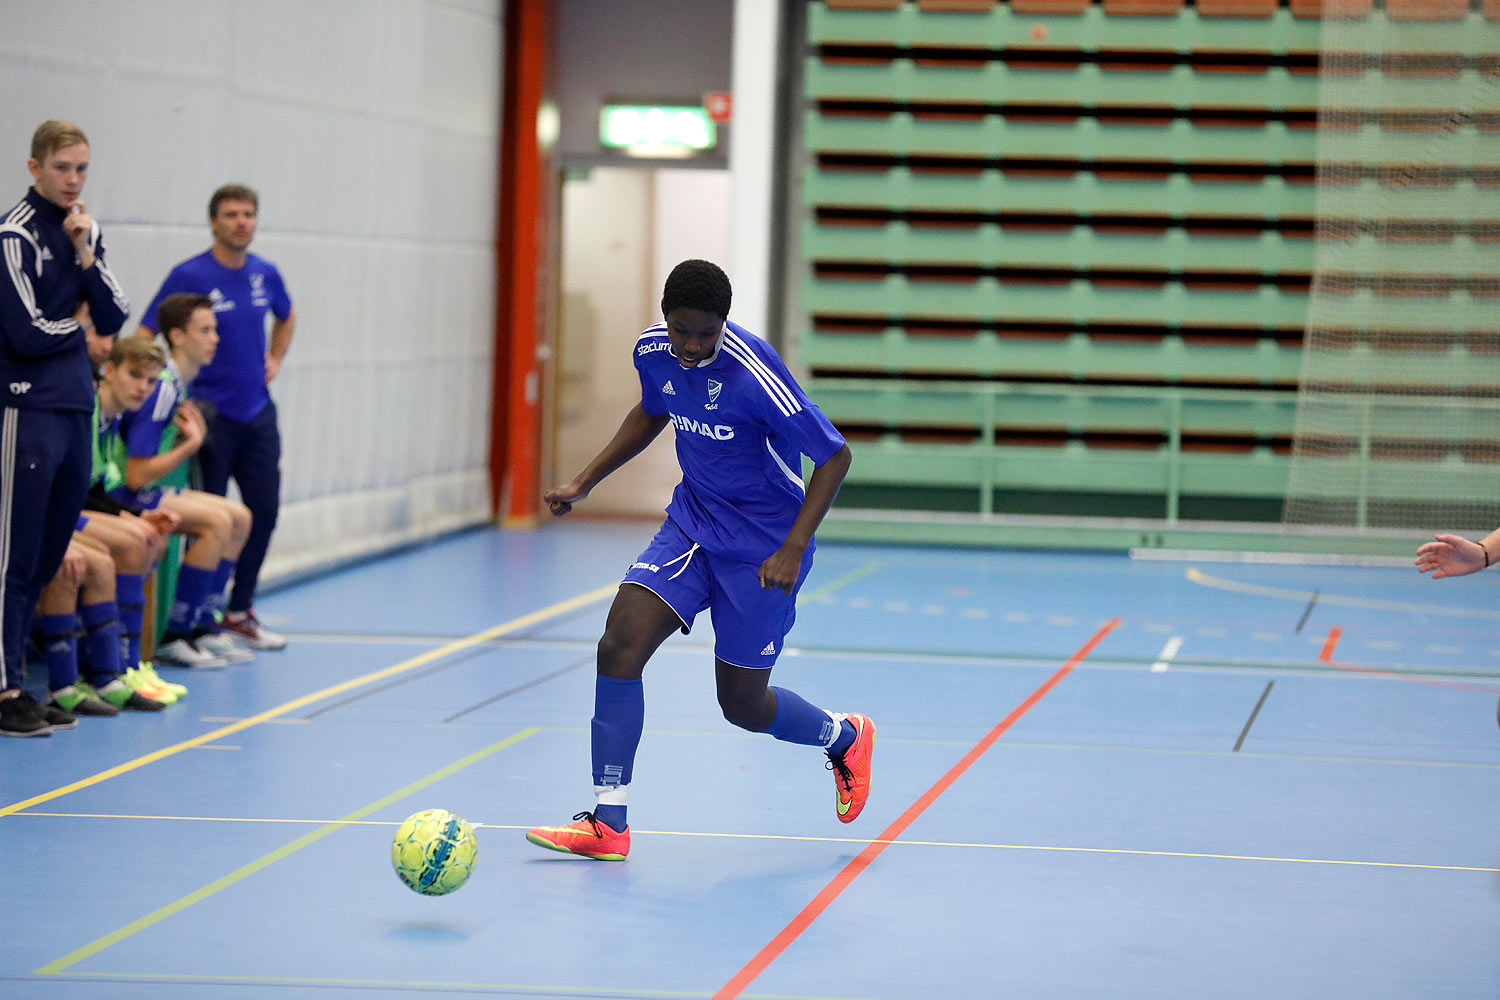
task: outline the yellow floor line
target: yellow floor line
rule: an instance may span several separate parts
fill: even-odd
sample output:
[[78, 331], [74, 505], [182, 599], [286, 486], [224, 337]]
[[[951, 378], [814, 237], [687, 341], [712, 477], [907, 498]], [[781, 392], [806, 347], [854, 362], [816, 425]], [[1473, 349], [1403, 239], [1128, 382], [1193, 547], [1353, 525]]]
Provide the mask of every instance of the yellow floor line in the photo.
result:
[[[706, 991], [665, 990], [654, 987], [647, 989], [628, 987], [546, 985], [491, 982], [399, 980], [319, 977], [277, 977], [273, 976], [118, 972], [74, 972], [67, 977], [156, 981], [288, 986], [378, 988], [434, 992], [454, 992], [471, 991], [517, 993], [563, 998], [606, 996], [682, 998], [709, 998], [712, 994]], [[822, 997], [745, 993], [746, 1000], [861, 1000], [849, 997]]]
[[877, 561], [872, 561], [823, 585], [806, 592], [798, 592], [798, 603], [820, 597], [839, 589], [849, 584], [872, 574], [881, 568], [881, 563]]
[[287, 714], [314, 703], [409, 671], [446, 656], [505, 634], [525, 628], [555, 616], [575, 610], [614, 594], [618, 588], [617, 582], [607, 585], [474, 634], [398, 663], [297, 698], [283, 704], [191, 739], [152, 752], [75, 782], [0, 808], [0, 818], [97, 784], [192, 748], [198, 747]]
[[[1043, 845], [902, 840], [882, 841], [867, 838], [761, 834], [725, 832], [649, 830], [632, 828], [634, 836], [664, 836], [851, 844], [888, 843], [895, 846], [1152, 856], [1244, 861], [1456, 871], [1500, 872], [1500, 868], [1340, 859], [1318, 859], [1239, 855], [1215, 853]], [[22, 815], [39, 817], [182, 822], [260, 823], [397, 826], [399, 821], [367, 821], [346, 817], [340, 820], [238, 817], [160, 816], [153, 815], [28, 812]], [[525, 825], [470, 822], [475, 829], [522, 831], [529, 828]], [[527, 732], [541, 731], [539, 726]]]
[[53, 975], [163, 920], [311, 844], [502, 749], [509, 747], [539, 732], [538, 728], [530, 727], [474, 752], [351, 813], [341, 819], [329, 822], [244, 866], [36, 970], [36, 975]]

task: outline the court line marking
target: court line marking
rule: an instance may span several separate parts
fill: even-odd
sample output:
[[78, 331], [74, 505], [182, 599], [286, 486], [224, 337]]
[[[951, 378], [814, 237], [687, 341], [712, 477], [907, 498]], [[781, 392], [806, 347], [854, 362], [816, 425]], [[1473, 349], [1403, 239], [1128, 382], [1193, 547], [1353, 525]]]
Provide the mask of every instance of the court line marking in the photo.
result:
[[[422, 981], [313, 977], [285, 977], [188, 973], [101, 972], [73, 972], [61, 977], [65, 980], [90, 980], [169, 983], [219, 983], [227, 985], [335, 987], [380, 988], [410, 991], [479, 992], [554, 997], [564, 1000], [598, 997], [654, 998], [681, 998], [685, 1000], [707, 1000], [711, 996], [708, 992], [593, 986], [580, 986], [452, 981]], [[862, 1000], [856, 997], [839, 997], [778, 994], [746, 994], [756, 1000]], [[22, 977], [0, 977], [0, 980], [30, 981]]]
[[[1303, 858], [1237, 855], [1221, 853], [1052, 845], [935, 841], [780, 834], [638, 829], [632, 827], [633, 835], [738, 840], [856, 844], [880, 843], [890, 846], [1100, 854], [1323, 865], [1457, 871], [1500, 872], [1497, 868], [1405, 862], [1388, 862], [1353, 859]], [[25, 813], [29, 816], [72, 818], [117, 819], [183, 822], [205, 822], [364, 826], [398, 827], [400, 820], [343, 819], [334, 821], [315, 819], [167, 816], [46, 813]], [[526, 825], [471, 822], [473, 829], [520, 831], [529, 829]], [[572, 863], [559, 860], [554, 863]]]
[[1158, 655], [1157, 661], [1153, 663], [1150, 668], [1152, 672], [1164, 672], [1168, 670], [1170, 661], [1175, 658], [1182, 646], [1184, 641], [1181, 636], [1173, 636], [1167, 641]]
[[1274, 685], [1274, 680], [1270, 680], [1266, 685], [1237, 739], [1231, 752], [1237, 753], [1240, 751], [1249, 732], [1261, 711]]
[[281, 847], [178, 899], [35, 970], [35, 975], [54, 975], [230, 886], [305, 847], [337, 831], [498, 751], [514, 745], [540, 731], [538, 727], [529, 727], [461, 758], [336, 820], [324, 824]]
[[1319, 655], [1319, 661], [1327, 663], [1332, 662], [1332, 655], [1342, 635], [1342, 627], [1332, 625], [1324, 642]]
[[1297, 623], [1294, 629], [1294, 634], [1300, 634], [1315, 606], [1320, 595], [1319, 591], [1315, 590]]
[[1003, 719], [957, 763], [903, 812], [876, 840], [871, 842], [851, 861], [765, 946], [722, 987], [713, 995], [713, 1000], [733, 1000], [800, 936], [856, 878], [865, 869], [1016, 722], [1069, 674], [1122, 620], [1116, 616], [1107, 622], [1056, 671]]
[[882, 567], [882, 562], [874, 560], [836, 578], [828, 583], [806, 592], [799, 592], [797, 603], [801, 603], [805, 600], [814, 600], [874, 573]]
[[1320, 662], [1349, 672], [1456, 690], [1494, 695], [1497, 691], [1496, 687], [1450, 681], [1369, 667], [1334, 659], [1333, 654], [1343, 631], [1341, 627], [1332, 626], [1319, 655]]
[[1319, 603], [1339, 606], [1478, 619], [1488, 621], [1500, 621], [1500, 611], [1474, 609], [1338, 595], [1252, 584], [1210, 576], [1193, 567], [1184, 570], [1187, 580], [1205, 586], [1240, 593], [1301, 601], [1312, 601], [1315, 596]]
[[[950, 652], [916, 649], [880, 649], [825, 645], [788, 645], [782, 656], [815, 656], [865, 660], [976, 664], [1002, 666], [1042, 667], [1057, 663], [1062, 658], [1039, 651], [988, 653], [958, 650]], [[1257, 659], [1230, 660], [1197, 657], [1173, 660], [1172, 669], [1202, 672], [1310, 673], [1334, 676], [1305, 661]], [[526, 637], [491, 641], [485, 647], [495, 649], [594, 649], [597, 640]], [[1456, 677], [1499, 678], [1494, 667], [1431, 667], [1425, 664], [1397, 664], [1403, 670], [1427, 673], [1435, 677]], [[679, 636], [658, 651], [657, 655], [698, 655], [712, 649], [712, 643]], [[1088, 669], [1135, 669], [1152, 663], [1151, 657], [1095, 659], [1086, 664]], [[238, 717], [204, 717], [203, 721], [238, 722]], [[1281, 639], [1276, 633], [1252, 633], [1256, 639]], [[304, 723], [302, 719], [276, 719], [278, 723]], [[329, 636], [328, 641], [334, 643], [347, 641], [342, 637]], [[356, 636], [346, 640], [354, 645], [362, 642]], [[1500, 647], [1492, 654], [1500, 658]]]
[[406, 672], [445, 656], [595, 602], [615, 593], [619, 583], [612, 583], [473, 634], [417, 656], [299, 697], [275, 707], [193, 738], [152, 752], [71, 783], [0, 808], [0, 818], [98, 784], [189, 749], [195, 748], [290, 713], [315, 702]]

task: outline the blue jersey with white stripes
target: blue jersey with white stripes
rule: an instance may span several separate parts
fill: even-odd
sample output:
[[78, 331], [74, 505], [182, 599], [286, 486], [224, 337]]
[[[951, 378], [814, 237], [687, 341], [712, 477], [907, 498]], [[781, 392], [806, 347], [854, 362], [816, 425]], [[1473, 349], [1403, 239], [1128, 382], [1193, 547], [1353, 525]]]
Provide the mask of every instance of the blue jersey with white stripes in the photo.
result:
[[642, 408], [650, 415], [669, 415], [675, 431], [677, 457], [683, 474], [666, 512], [689, 537], [709, 551], [758, 564], [781, 547], [804, 501], [801, 455], [808, 455], [816, 466], [824, 463], [842, 448], [844, 439], [796, 382], [772, 346], [733, 323], [728, 323], [715, 355], [687, 369], [673, 356], [664, 323], [644, 330], [634, 346], [634, 361], [641, 382]]
[[[170, 355], [151, 393], [137, 410], [122, 413], [118, 419], [118, 440], [123, 443], [123, 455], [116, 455], [123, 473], [129, 457], [153, 457], [168, 450], [175, 442], [177, 433], [174, 419], [180, 400], [186, 397], [180, 370]], [[162, 489], [155, 484], [147, 484], [135, 491], [122, 481], [108, 494], [119, 502], [144, 508], [153, 508], [160, 503]]]
[[79, 266], [76, 249], [62, 227], [67, 212], [32, 190], [0, 220], [0, 259], [4, 259], [0, 283], [0, 406], [90, 412], [93, 406], [94, 385], [85, 336], [73, 314], [83, 298], [89, 302], [94, 325], [101, 336], [114, 335], [124, 323], [129, 307], [118, 281], [108, 267], [106, 250], [96, 222], [88, 238], [96, 260], [86, 271]]

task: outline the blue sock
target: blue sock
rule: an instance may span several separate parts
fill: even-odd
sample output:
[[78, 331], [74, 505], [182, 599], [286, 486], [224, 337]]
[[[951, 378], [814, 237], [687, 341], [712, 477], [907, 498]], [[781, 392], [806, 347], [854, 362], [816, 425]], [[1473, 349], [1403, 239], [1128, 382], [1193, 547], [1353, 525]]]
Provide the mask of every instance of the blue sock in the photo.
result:
[[644, 703], [643, 684], [640, 679], [627, 680], [598, 676], [596, 680], [596, 700], [595, 713], [591, 722], [593, 778], [597, 800], [595, 817], [616, 831], [624, 831], [626, 824], [626, 791], [632, 777], [634, 759], [641, 737], [644, 721]]
[[107, 601], [80, 607], [79, 614], [86, 637], [85, 641], [89, 654], [87, 676], [88, 682], [96, 687], [105, 686], [122, 672], [120, 657], [122, 628], [116, 603]]
[[777, 687], [769, 687], [776, 700], [776, 714], [765, 732], [778, 740], [803, 745], [817, 746], [826, 748], [833, 744], [839, 733], [839, 726], [828, 712], [815, 706], [790, 690]]
[[236, 567], [236, 561], [228, 559], [221, 559], [215, 571], [206, 603], [200, 613], [198, 625], [204, 627], [212, 627], [215, 623], [211, 620], [214, 613], [224, 601], [225, 594]]
[[73, 614], [36, 615], [35, 626], [41, 637], [48, 674], [48, 687], [50, 691], [58, 691], [74, 683], [77, 679], [77, 617]]
[[827, 749], [830, 756], [842, 756], [853, 744], [858, 735], [852, 723], [845, 719], [840, 721], [840, 733], [833, 743]]
[[126, 669], [135, 667], [140, 659], [141, 636], [143, 631], [145, 605], [144, 576], [136, 574], [117, 574], [116, 579], [117, 606], [122, 627], [120, 661]]
[[175, 636], [185, 636], [191, 633], [199, 613], [209, 594], [215, 571], [183, 564], [179, 570], [175, 594], [168, 620], [167, 631]]

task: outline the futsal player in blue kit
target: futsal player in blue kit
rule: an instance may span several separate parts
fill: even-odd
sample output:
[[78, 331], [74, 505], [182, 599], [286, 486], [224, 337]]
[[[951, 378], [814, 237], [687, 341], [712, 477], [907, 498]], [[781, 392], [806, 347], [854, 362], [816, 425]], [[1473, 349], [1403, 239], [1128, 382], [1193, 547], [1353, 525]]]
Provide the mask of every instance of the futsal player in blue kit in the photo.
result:
[[[725, 272], [708, 261], [690, 260], [677, 264], [665, 282], [661, 308], [665, 322], [644, 330], [632, 349], [642, 394], [611, 441], [576, 478], [543, 494], [554, 515], [565, 515], [603, 479], [638, 454], [670, 423], [682, 472], [660, 531], [627, 572], [609, 613], [598, 648], [595, 707], [591, 733], [595, 809], [577, 814], [568, 825], [531, 828], [526, 839], [542, 847], [602, 860], [624, 860], [630, 847], [626, 802], [644, 719], [643, 669], [655, 650], [677, 629], [688, 632], [697, 613], [709, 609], [716, 637], [715, 663], [718, 700], [726, 720], [741, 728], [825, 750], [836, 784], [835, 814], [845, 823], [857, 818], [868, 797], [875, 728], [866, 715], [831, 713], [768, 681], [795, 617], [795, 597], [812, 564], [815, 533], [847, 473], [851, 456], [844, 439], [802, 390], [772, 347], [727, 319], [732, 290]], [[816, 467], [805, 485], [799, 475], [803, 453]]]

